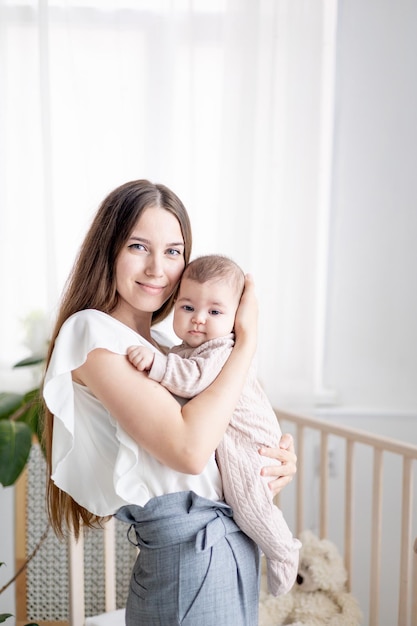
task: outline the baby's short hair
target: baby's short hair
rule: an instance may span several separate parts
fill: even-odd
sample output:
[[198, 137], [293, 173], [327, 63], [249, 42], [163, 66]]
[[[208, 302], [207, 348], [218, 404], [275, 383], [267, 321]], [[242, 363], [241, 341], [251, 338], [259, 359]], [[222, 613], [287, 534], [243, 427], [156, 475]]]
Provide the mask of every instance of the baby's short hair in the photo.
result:
[[195, 281], [201, 284], [213, 280], [226, 280], [235, 289], [240, 298], [240, 296], [243, 290], [245, 278], [242, 270], [239, 265], [227, 256], [216, 254], [211, 254], [198, 257], [189, 263], [189, 265], [184, 269], [183, 278], [187, 278]]

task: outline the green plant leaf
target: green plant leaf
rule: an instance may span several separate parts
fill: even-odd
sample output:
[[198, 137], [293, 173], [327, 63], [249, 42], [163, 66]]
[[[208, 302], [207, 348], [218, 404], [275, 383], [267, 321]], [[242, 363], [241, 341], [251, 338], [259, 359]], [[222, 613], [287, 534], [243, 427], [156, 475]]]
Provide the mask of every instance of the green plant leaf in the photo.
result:
[[4, 487], [13, 485], [24, 468], [29, 455], [32, 443], [32, 432], [30, 427], [26, 423], [8, 420], [2, 420], [0, 423], [0, 482]]
[[0, 419], [6, 419], [16, 411], [21, 405], [24, 398], [23, 394], [19, 394], [11, 392], [0, 392]]
[[39, 364], [45, 361], [45, 356], [39, 356], [33, 355], [31, 356], [21, 360], [12, 366], [15, 368], [30, 366]]
[[31, 390], [24, 395], [22, 404], [14, 415], [13, 418], [26, 423], [31, 428], [32, 432], [37, 438], [41, 446], [42, 452], [46, 457], [46, 451], [44, 447], [43, 436], [43, 405], [40, 387]]
[[12, 614], [6, 613], [2, 613], [4, 614], [0, 614], [0, 623], [2, 623], [6, 621], [9, 617], [12, 617]]
[[43, 403], [40, 388], [36, 388], [26, 393], [24, 398], [31, 406], [27, 413], [27, 419], [23, 420], [31, 427], [32, 431], [36, 436], [41, 446], [42, 451], [46, 457], [46, 451], [44, 447], [43, 434]]
[[40, 394], [40, 389], [33, 389], [24, 395], [22, 404], [20, 408], [18, 420], [26, 423], [31, 429], [34, 434], [38, 434], [38, 424], [41, 407]]

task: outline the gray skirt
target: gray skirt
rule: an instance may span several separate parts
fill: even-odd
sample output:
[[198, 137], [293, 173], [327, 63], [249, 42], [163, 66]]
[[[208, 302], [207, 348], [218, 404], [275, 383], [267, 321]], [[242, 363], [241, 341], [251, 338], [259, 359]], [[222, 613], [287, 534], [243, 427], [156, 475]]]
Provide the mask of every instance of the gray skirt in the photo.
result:
[[215, 502], [201, 497], [192, 492], [180, 492], [151, 499], [144, 507], [133, 505], [123, 507], [117, 511], [116, 518], [130, 524], [127, 537], [141, 549], [132, 573], [126, 609], [126, 626], [258, 626], [259, 579], [259, 548], [235, 524], [230, 507], [223, 502]]

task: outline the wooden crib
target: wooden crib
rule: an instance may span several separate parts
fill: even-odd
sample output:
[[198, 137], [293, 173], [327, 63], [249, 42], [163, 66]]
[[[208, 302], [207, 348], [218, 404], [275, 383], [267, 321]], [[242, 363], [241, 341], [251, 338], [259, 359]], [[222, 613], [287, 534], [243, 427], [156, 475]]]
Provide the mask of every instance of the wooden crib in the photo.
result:
[[[313, 524], [307, 510], [307, 474], [312, 471], [317, 481], [316, 531], [322, 537], [329, 537], [341, 547], [348, 572], [350, 589], [359, 600], [369, 626], [417, 626], [417, 520], [415, 482], [417, 467], [417, 446], [412, 445], [314, 418], [276, 410], [283, 432], [293, 431], [298, 458], [298, 469], [294, 494], [283, 492], [280, 503], [288, 519], [292, 506], [294, 530], [296, 534]], [[396, 523], [393, 529], [384, 524], [385, 512], [393, 506], [397, 507]], [[368, 483], [365, 505], [358, 511], [360, 496], [365, 482]], [[394, 553], [387, 558], [387, 547], [394, 545]], [[395, 572], [395, 580], [386, 575], [388, 571]], [[359, 451], [364, 458], [359, 465]], [[365, 560], [368, 564], [367, 573], [364, 566]], [[365, 545], [368, 552], [362, 553]], [[333, 500], [335, 492], [339, 497]], [[386, 471], [389, 464], [390, 474]]]
[[[350, 590], [357, 597], [365, 616], [364, 626], [416, 626], [417, 619], [417, 523], [415, 483], [417, 463], [417, 446], [412, 445], [343, 426], [321, 419], [276, 410], [282, 431], [293, 433], [298, 459], [298, 472], [291, 485], [284, 490], [278, 501], [294, 533], [310, 528], [322, 537], [327, 537], [336, 543], [342, 552], [349, 575]], [[44, 565], [30, 565], [24, 580], [18, 584], [17, 626], [36, 619], [40, 625], [99, 626], [123, 626], [123, 605], [126, 593], [130, 568], [136, 555], [135, 549], [126, 541], [124, 528], [112, 520], [103, 531], [91, 531], [79, 542], [69, 541], [68, 546], [57, 545], [55, 537], [49, 536], [33, 561], [44, 558]], [[52, 592], [52, 600], [47, 599], [52, 582], [39, 575], [57, 556], [67, 578], [59, 583], [62, 611], [55, 610], [54, 614], [42, 613], [39, 603], [30, 602], [35, 587], [44, 584], [45, 588], [39, 591], [43, 607], [52, 606], [58, 590]], [[19, 493], [25, 493], [25, 502], [35, 501], [27, 478]], [[42, 457], [35, 459], [36, 472], [42, 472]], [[394, 523], [388, 522], [387, 510], [394, 513]], [[28, 540], [18, 536], [18, 545], [22, 546]], [[20, 547], [20, 562], [25, 557]], [[96, 566], [95, 574], [89, 571]]]

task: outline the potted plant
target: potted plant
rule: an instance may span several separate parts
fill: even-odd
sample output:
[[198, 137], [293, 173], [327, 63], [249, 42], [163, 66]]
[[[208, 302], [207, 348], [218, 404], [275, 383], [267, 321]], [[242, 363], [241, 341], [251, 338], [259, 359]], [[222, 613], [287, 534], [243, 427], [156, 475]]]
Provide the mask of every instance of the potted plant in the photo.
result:
[[[40, 431], [40, 389], [37, 387], [25, 393], [4, 392], [0, 393], [0, 484], [5, 487], [14, 485], [26, 466], [32, 445], [35, 440], [41, 442]], [[33, 551], [29, 556], [20, 570], [0, 590], [0, 594], [12, 584], [34, 556], [46, 537], [49, 528], [47, 528]], [[44, 361], [44, 357], [35, 356], [20, 361], [13, 367], [22, 367], [38, 365]], [[0, 616], [0, 623], [5, 622], [12, 614], [3, 612]], [[26, 626], [38, 626], [32, 623]], [[0, 561], [0, 566], [5, 564]]]
[[[0, 392], [0, 482], [4, 487], [14, 485], [26, 465], [32, 445], [34, 435], [41, 441], [39, 434], [40, 422], [40, 402], [39, 387], [22, 394], [11, 392]], [[13, 367], [22, 367], [41, 363], [44, 359], [40, 357], [31, 357], [18, 363]]]

